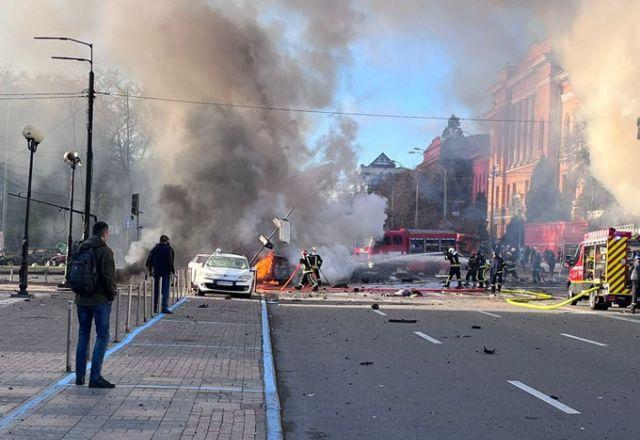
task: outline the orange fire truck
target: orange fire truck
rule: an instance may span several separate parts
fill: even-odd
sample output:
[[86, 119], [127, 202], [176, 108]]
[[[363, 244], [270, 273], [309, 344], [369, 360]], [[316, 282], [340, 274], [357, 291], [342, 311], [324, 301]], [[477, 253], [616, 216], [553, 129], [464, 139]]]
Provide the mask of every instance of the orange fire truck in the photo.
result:
[[614, 228], [586, 233], [576, 252], [575, 257], [567, 262], [572, 266], [569, 272], [569, 276], [567, 286], [569, 299], [585, 290], [598, 287], [589, 294], [589, 305], [592, 310], [605, 310], [615, 302], [619, 307], [627, 307], [631, 301], [629, 274], [634, 253], [640, 251], [640, 242], [634, 232], [633, 226]]

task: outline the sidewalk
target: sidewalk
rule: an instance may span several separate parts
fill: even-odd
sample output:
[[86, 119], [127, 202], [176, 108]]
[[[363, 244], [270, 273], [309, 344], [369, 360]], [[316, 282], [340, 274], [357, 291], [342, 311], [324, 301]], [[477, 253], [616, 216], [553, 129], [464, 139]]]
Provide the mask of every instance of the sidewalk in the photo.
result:
[[[34, 396], [45, 393], [46, 397], [0, 434], [1, 438], [18, 439], [265, 439], [265, 417], [262, 373], [260, 301], [230, 300], [214, 298], [190, 298], [175, 309], [175, 315], [163, 317], [147, 326], [125, 346], [106, 359], [103, 370], [106, 378], [117, 384], [115, 390], [96, 390], [58, 382], [45, 389], [34, 389]], [[34, 375], [38, 375], [36, 363], [30, 363]], [[3, 383], [6, 388], [7, 378], [3, 377]], [[198, 308], [205, 303], [208, 308]]]

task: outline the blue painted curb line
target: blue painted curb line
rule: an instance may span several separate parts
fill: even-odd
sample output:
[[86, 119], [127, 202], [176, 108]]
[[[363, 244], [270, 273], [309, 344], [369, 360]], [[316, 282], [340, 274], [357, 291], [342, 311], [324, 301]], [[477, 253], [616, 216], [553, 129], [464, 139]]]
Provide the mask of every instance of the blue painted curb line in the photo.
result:
[[[10, 412], [0, 419], [0, 431], [7, 429], [15, 420], [24, 416], [29, 411], [45, 400], [53, 397], [62, 390], [61, 386], [71, 383], [75, 378], [75, 373], [71, 372], [59, 381], [48, 386], [41, 392]], [[123, 340], [106, 351], [105, 356], [105, 360], [110, 356], [129, 344], [137, 335], [155, 324], [165, 315], [159, 314], [145, 324], [137, 328], [130, 333]], [[172, 311], [188, 300], [186, 296], [169, 308]], [[87, 370], [90, 370], [91, 362], [87, 363]]]
[[265, 300], [261, 300], [262, 318], [262, 341], [263, 353], [264, 391], [266, 407], [267, 437], [268, 440], [282, 440], [282, 430], [280, 412], [281, 410], [277, 387], [270, 336], [267, 308]]

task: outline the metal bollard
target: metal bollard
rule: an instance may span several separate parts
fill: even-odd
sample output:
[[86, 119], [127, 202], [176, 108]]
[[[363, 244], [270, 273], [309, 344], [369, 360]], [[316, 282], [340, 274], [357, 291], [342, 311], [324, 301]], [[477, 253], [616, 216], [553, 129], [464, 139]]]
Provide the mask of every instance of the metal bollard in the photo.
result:
[[115, 301], [115, 321], [114, 338], [113, 342], [119, 342], [119, 328], [120, 300], [120, 292], [118, 288], [116, 295]]
[[136, 327], [140, 326], [141, 299], [142, 291], [142, 281], [141, 281], [138, 286], [138, 291], [136, 307]]
[[[154, 281], [154, 290], [153, 301], [154, 299], [153, 311], [154, 315], [155, 315], [159, 314], [160, 310], [160, 304], [162, 300], [163, 282], [162, 283], [163, 278], [162, 277], [158, 277], [157, 282], [157, 288], [155, 284], [155, 278]], [[156, 296], [156, 291], [157, 293], [157, 299]]]
[[71, 347], [72, 325], [72, 321], [73, 301], [69, 300], [67, 308], [67, 318], [66, 341], [66, 371], [69, 372], [71, 371]]
[[13, 282], [14, 270], [13, 268], [10, 269], [9, 282]]
[[44, 281], [46, 285], [48, 282], [48, 266], [45, 266], [44, 271]]
[[130, 283], [128, 286], [127, 313], [126, 318], [125, 330], [128, 334], [131, 330], [131, 319], [130, 321], [132, 294], [132, 286]]
[[147, 322], [147, 281], [146, 279], [142, 282], [143, 284], [143, 322]]
[[180, 274], [180, 270], [176, 271], [176, 301], [179, 299], [181, 291], [181, 282], [180, 284], [181, 279]]

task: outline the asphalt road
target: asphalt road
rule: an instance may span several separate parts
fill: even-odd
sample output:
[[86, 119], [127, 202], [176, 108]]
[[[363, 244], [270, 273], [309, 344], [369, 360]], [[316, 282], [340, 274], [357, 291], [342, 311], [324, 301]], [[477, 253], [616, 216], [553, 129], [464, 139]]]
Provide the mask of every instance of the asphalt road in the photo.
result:
[[[638, 439], [638, 410], [640, 406], [640, 316], [622, 315], [616, 308], [606, 312], [589, 312], [584, 303], [570, 312], [490, 311], [495, 317], [475, 311], [445, 311], [417, 309], [380, 309], [384, 316], [367, 307], [347, 307], [282, 304], [269, 306], [284, 429], [287, 439]], [[416, 324], [389, 323], [388, 318], [418, 319]], [[484, 354], [484, 347], [497, 350], [494, 355]]]

